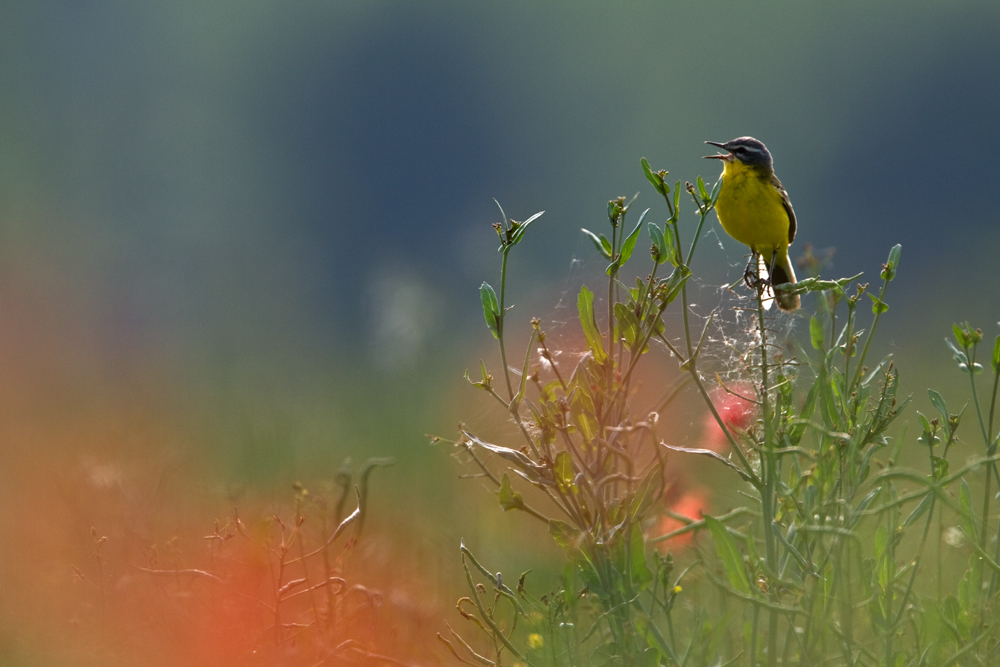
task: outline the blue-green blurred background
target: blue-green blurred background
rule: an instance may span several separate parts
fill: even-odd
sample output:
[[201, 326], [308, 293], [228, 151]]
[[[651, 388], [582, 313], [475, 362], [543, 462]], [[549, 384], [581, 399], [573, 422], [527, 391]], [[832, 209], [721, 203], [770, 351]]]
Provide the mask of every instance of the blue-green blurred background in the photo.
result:
[[[513, 327], [548, 312], [598, 264], [579, 228], [602, 229], [607, 199], [642, 191], [638, 204], [665, 218], [638, 165], [641, 155], [683, 180], [717, 176], [703, 142], [752, 135], [767, 143], [799, 218], [794, 250], [836, 248], [830, 278], [864, 271], [872, 281], [892, 244], [902, 243], [903, 258], [878, 352], [897, 355], [905, 392], [959, 383], [942, 341], [954, 320], [966, 319], [996, 334], [1000, 230], [995, 184], [1000, 181], [1000, 5], [991, 2], [815, 3], [652, 2], [610, 3], [168, 2], [2, 3], [0, 14], [0, 340], [8, 475], [16, 475], [18, 449], [44, 439], [46, 456], [160, 456], [169, 470], [190, 472], [207, 495], [248, 488], [285, 489], [294, 479], [330, 476], [344, 457], [395, 456], [396, 467], [376, 473], [372, 506], [437, 546], [470, 529], [456, 499], [473, 495], [441, 448], [428, 447], [423, 433], [453, 434], [458, 419], [481, 420], [487, 413], [460, 376], [481, 358], [499, 364], [479, 309], [477, 286], [498, 279], [493, 196], [517, 219], [545, 210], [512, 260]], [[742, 267], [744, 248], [714, 231], [704, 244], [700, 274], [707, 285], [733, 281]]]

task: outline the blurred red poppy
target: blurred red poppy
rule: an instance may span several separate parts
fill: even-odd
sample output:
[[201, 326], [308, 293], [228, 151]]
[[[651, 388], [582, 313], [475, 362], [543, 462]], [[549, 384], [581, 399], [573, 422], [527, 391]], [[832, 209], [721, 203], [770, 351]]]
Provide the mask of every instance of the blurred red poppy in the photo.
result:
[[[756, 405], [750, 400], [755, 395], [751, 386], [741, 383], [729, 387], [731, 393], [719, 390], [714, 398], [714, 405], [724, 423], [729, 427], [735, 427], [742, 430], [748, 430], [756, 417]], [[724, 451], [729, 445], [724, 433], [714, 416], [709, 412], [705, 415], [702, 447], [713, 451], [720, 452]]]
[[[675, 514], [697, 521], [702, 519], [702, 512], [708, 508], [708, 502], [707, 493], [700, 488], [685, 492], [674, 501], [667, 503], [669, 510]], [[662, 553], [671, 550], [677, 551], [685, 548], [691, 544], [695, 532], [691, 531], [677, 536], [665, 541], [656, 543], [656, 548]], [[685, 527], [688, 523], [665, 514], [660, 519], [657, 525], [655, 533], [652, 537], [658, 537]]]

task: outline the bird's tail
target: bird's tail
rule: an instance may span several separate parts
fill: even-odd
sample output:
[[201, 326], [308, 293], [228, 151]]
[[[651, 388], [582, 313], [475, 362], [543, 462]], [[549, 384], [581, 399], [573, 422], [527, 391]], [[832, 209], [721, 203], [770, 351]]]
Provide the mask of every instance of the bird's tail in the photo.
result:
[[[784, 253], [779, 251], [774, 261], [773, 270], [770, 277], [772, 286], [787, 284], [796, 284], [795, 274], [785, 249]], [[800, 298], [798, 294], [787, 289], [780, 289], [774, 288], [776, 302], [781, 310], [790, 312], [799, 308], [801, 304]]]

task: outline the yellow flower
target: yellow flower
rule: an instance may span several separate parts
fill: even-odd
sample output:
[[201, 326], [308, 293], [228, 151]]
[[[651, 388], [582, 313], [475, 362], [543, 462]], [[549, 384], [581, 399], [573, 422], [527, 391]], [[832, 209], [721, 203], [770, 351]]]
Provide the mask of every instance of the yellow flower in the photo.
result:
[[537, 633], [531, 633], [528, 637], [528, 644], [529, 648], [534, 649], [540, 649], [544, 644], [544, 640], [543, 636]]

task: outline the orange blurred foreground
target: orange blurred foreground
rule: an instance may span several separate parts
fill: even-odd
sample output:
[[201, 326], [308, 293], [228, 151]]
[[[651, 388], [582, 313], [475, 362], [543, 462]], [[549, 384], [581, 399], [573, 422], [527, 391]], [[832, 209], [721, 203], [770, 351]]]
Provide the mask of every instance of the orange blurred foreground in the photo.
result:
[[329, 540], [339, 521], [358, 506], [352, 485], [338, 514], [336, 503], [340, 487], [288, 490], [278, 502], [246, 490], [230, 493], [211, 477], [199, 444], [198, 421], [172, 404], [161, 374], [137, 361], [125, 381], [111, 376], [89, 344], [86, 329], [59, 330], [43, 314], [44, 295], [16, 299], [7, 293], [0, 325], [0, 526], [0, 664], [177, 667], [245, 665], [440, 664], [435, 634], [452, 603], [442, 604], [433, 581], [418, 570], [419, 554], [399, 533], [388, 534], [371, 520], [356, 539], [357, 522]]

